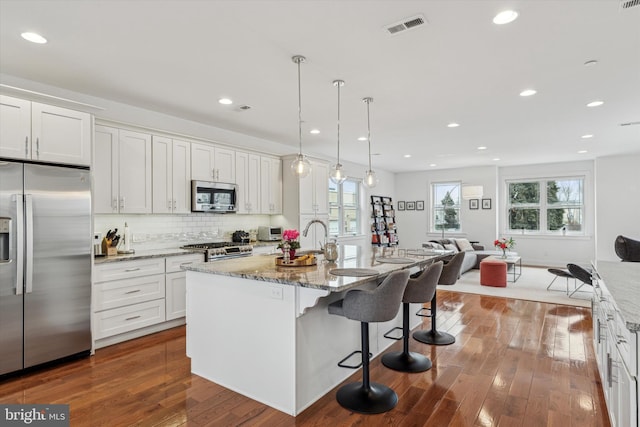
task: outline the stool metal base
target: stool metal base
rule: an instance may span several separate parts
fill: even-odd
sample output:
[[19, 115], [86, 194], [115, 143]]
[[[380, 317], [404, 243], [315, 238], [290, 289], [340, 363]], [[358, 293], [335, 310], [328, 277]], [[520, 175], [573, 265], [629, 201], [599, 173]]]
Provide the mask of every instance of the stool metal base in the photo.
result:
[[445, 332], [429, 330], [414, 331], [413, 338], [423, 343], [434, 345], [449, 345], [455, 343], [455, 337]]
[[355, 412], [366, 414], [377, 414], [389, 411], [397, 405], [398, 397], [396, 393], [390, 388], [384, 385], [372, 382], [370, 383], [369, 388], [364, 387], [363, 382], [357, 382], [348, 384], [340, 388], [337, 392], [336, 398], [339, 404], [345, 408]]
[[383, 365], [389, 368], [397, 371], [413, 373], [427, 371], [432, 367], [432, 363], [429, 358], [419, 353], [411, 352], [406, 353], [402, 351], [392, 352], [384, 354], [381, 360]]

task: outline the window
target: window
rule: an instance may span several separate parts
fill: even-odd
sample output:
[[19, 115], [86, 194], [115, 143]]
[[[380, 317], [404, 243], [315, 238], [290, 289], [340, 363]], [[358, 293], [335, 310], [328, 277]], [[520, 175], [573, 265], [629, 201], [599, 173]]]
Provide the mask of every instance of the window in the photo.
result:
[[507, 182], [508, 197], [507, 208], [508, 231], [529, 231], [535, 233], [544, 233], [569, 232], [582, 234], [584, 223], [583, 215], [584, 211], [584, 177], [558, 178]]
[[432, 215], [431, 232], [445, 231], [454, 232], [461, 230], [460, 223], [460, 210], [461, 200], [460, 192], [461, 184], [458, 182], [448, 183], [432, 183]]
[[337, 185], [329, 179], [329, 233], [334, 236], [351, 235], [355, 235], [360, 233], [360, 180], [347, 179], [342, 185]]

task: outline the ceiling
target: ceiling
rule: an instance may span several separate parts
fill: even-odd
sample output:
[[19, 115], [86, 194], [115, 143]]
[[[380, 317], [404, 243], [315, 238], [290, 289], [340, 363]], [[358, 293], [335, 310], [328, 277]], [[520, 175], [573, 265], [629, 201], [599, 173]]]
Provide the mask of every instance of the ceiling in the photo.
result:
[[[303, 152], [335, 158], [337, 135], [337, 91], [331, 81], [342, 78], [346, 83], [341, 92], [341, 158], [358, 164], [367, 164], [367, 143], [356, 139], [367, 134], [367, 112], [362, 97], [374, 97], [370, 107], [373, 168], [396, 172], [485, 165], [514, 165], [591, 159], [601, 156], [640, 151], [640, 124], [620, 126], [624, 123], [640, 122], [640, 6], [623, 9], [617, 0], [479, 1], [360, 1], [356, 0], [194, 1], [62, 1], [0, 0], [0, 73], [161, 112], [291, 146], [291, 154], [298, 150], [298, 118], [297, 67], [290, 58], [298, 53], [308, 59], [301, 67], [302, 82]], [[385, 27], [422, 14], [426, 24], [390, 36]], [[492, 17], [506, 8], [519, 12], [517, 21], [499, 26], [492, 23]], [[29, 44], [19, 36], [24, 31], [37, 31], [50, 41], [44, 45]], [[532, 87], [538, 94], [521, 98], [520, 91]], [[585, 105], [592, 100], [605, 101], [601, 107], [589, 108]], [[228, 107], [216, 102], [223, 96], [235, 101]], [[456, 128], [446, 127], [451, 121], [461, 124]], [[308, 132], [315, 127], [321, 131], [315, 136]], [[583, 65], [597, 59], [597, 65]]]

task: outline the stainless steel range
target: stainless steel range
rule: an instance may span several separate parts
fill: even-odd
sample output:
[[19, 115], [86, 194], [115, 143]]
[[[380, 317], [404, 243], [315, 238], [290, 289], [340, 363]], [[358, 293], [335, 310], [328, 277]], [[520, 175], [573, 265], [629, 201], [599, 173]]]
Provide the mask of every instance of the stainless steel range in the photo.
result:
[[253, 251], [253, 247], [250, 245], [239, 244], [235, 242], [213, 242], [209, 243], [192, 244], [183, 246], [180, 248], [197, 252], [203, 252], [205, 256], [205, 262], [215, 261], [218, 260], [252, 255]]

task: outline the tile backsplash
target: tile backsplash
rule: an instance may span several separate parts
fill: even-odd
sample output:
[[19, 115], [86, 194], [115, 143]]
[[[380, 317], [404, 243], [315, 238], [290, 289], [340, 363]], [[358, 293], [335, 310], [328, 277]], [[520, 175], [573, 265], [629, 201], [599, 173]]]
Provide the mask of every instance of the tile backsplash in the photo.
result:
[[125, 221], [128, 225], [132, 236], [132, 247], [139, 250], [173, 248], [192, 243], [231, 240], [231, 234], [237, 230], [252, 231], [263, 225], [270, 226], [270, 215], [252, 215], [191, 213], [186, 215], [94, 215], [94, 231], [99, 232], [104, 236], [108, 230], [118, 228], [118, 234], [123, 235]]

